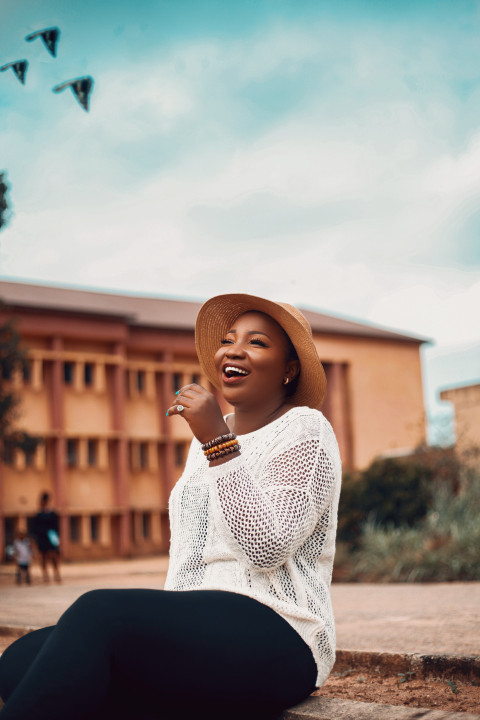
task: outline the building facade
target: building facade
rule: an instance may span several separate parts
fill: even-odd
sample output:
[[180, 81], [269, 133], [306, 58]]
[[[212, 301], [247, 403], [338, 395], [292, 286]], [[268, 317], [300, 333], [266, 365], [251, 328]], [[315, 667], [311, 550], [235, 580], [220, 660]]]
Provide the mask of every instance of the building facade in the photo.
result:
[[451, 402], [454, 407], [456, 440], [455, 446], [457, 451], [463, 456], [470, 455], [478, 460], [480, 456], [480, 382], [475, 384], [463, 385], [445, 389], [440, 392], [440, 399]]
[[[0, 467], [0, 554], [18, 529], [28, 529], [42, 491], [49, 490], [60, 516], [62, 553], [66, 559], [122, 557], [168, 551], [169, 540], [168, 496], [182, 471], [192, 434], [182, 417], [164, 415], [179, 387], [194, 381], [209, 387], [198, 363], [194, 343], [194, 325], [199, 303], [91, 292], [61, 288], [2, 282], [0, 286], [0, 322], [13, 317], [29, 357], [28, 369], [10, 380], [22, 399], [19, 426], [44, 440], [33, 455], [26, 457], [20, 450], [9, 454]], [[314, 338], [327, 375], [328, 391], [323, 410], [337, 434], [344, 468], [365, 467], [376, 455], [412, 449], [425, 439], [424, 414], [419, 347], [424, 340], [304, 310], [312, 326]]]

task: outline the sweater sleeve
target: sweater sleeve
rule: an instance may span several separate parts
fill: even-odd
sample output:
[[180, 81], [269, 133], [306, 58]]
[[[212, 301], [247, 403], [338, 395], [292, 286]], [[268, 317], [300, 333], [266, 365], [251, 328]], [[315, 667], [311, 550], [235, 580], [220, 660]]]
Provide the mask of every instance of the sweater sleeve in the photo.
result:
[[305, 541], [313, 531], [320, 517], [328, 507], [337, 475], [333, 464], [321, 442], [319, 436], [298, 441], [275, 454], [264, 466], [260, 477], [255, 477], [244, 464], [241, 455], [222, 465], [209, 469], [213, 486], [215, 514], [219, 529], [233, 553], [240, 559], [257, 569], [270, 570], [284, 563]]

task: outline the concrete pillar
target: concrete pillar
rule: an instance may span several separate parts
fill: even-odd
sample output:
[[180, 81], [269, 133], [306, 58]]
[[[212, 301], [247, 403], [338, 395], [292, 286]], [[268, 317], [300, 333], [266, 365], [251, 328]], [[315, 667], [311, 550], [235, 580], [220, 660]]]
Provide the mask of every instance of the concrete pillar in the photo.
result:
[[88, 447], [86, 438], [79, 438], [77, 442], [78, 442], [78, 470], [86, 470], [88, 466], [88, 452], [87, 454]]
[[160, 513], [161, 536], [161, 544], [160, 551], [166, 553], [169, 551], [170, 543], [170, 528], [168, 512], [164, 511]]
[[145, 374], [145, 391], [147, 399], [151, 400], [155, 400], [155, 376], [153, 371], [147, 370]]
[[105, 363], [96, 363], [94, 371], [94, 388], [96, 393], [100, 394], [105, 392], [106, 384], [105, 367]]
[[151, 540], [154, 545], [159, 546], [161, 542], [162, 538], [161, 527], [160, 513], [157, 511], [153, 511], [151, 514]]
[[[160, 462], [161, 475], [163, 482], [163, 495], [167, 504], [170, 493], [175, 483], [174, 442], [168, 417], [166, 417], [166, 412], [174, 397], [173, 384], [173, 373], [171, 369], [168, 369], [159, 376], [159, 401], [160, 425], [165, 441], [161, 449]], [[166, 363], [173, 363], [173, 354], [169, 351], [162, 354], [161, 360]]]
[[111, 544], [111, 528], [110, 515], [106, 514], [102, 514], [100, 517], [100, 524], [99, 537], [100, 543], [102, 547], [109, 547]]
[[91, 534], [90, 515], [81, 515], [81, 532], [80, 534], [82, 547], [86, 548], [90, 547], [92, 542], [91, 538]]
[[154, 472], [158, 472], [158, 449], [156, 441], [150, 441], [148, 444], [148, 470]]
[[114, 348], [114, 354], [121, 358], [121, 362], [113, 366], [113, 429], [121, 434], [114, 444], [115, 463], [114, 488], [115, 504], [120, 508], [118, 528], [119, 536], [117, 545], [121, 557], [129, 557], [131, 550], [129, 504], [128, 470], [127, 455], [127, 442], [126, 437], [122, 435], [125, 431], [125, 404], [126, 400], [125, 383], [125, 347], [123, 343], [117, 343]]
[[[65, 558], [69, 556], [69, 544], [68, 517], [66, 513], [68, 499], [67, 494], [65, 466], [66, 444], [64, 433], [63, 390], [63, 362], [59, 357], [52, 361], [51, 372], [51, 391], [50, 400], [52, 428], [58, 435], [52, 440], [53, 446], [52, 471], [53, 505], [59, 514], [59, 530], [62, 552]], [[60, 354], [63, 349], [63, 339], [57, 336], [52, 339], [51, 348]]]
[[108, 448], [108, 439], [100, 439], [98, 442], [98, 466], [100, 470], [107, 470], [109, 465]]
[[40, 391], [43, 385], [42, 372], [43, 368], [41, 359], [36, 358], [32, 360], [31, 367], [31, 386], [34, 391]]
[[345, 469], [351, 469], [353, 462], [353, 454], [350, 415], [348, 383], [348, 368], [346, 363], [335, 362], [327, 365], [328, 400], [325, 410], [325, 414], [330, 421], [335, 432], [343, 465]]
[[133, 521], [134, 525], [133, 526], [134, 542], [136, 546], [141, 545], [143, 540], [142, 523], [142, 512], [136, 510], [132, 513], [133, 515]]
[[81, 394], [84, 390], [84, 383], [85, 363], [79, 360], [75, 362], [74, 381], [74, 388], [77, 393]]

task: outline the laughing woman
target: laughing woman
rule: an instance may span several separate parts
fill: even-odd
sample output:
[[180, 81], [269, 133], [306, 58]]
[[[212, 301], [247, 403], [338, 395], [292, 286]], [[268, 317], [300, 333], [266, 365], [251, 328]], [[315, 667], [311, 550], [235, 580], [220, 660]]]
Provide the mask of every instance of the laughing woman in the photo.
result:
[[205, 375], [235, 410], [224, 419], [215, 395], [197, 384], [183, 386], [166, 414], [178, 414], [189, 424], [194, 437], [183, 474], [170, 497], [171, 546], [169, 570], [164, 590], [108, 590], [85, 593], [65, 612], [55, 627], [29, 634], [9, 647], [0, 661], [0, 694], [6, 701], [0, 720], [56, 720], [88, 718], [154, 718], [219, 717], [275, 719], [282, 710], [301, 701], [325, 682], [335, 659], [335, 634], [330, 592], [341, 471], [338, 449], [332, 429], [319, 409], [326, 393], [325, 377], [306, 318], [293, 307], [247, 295], [221, 295], [210, 300], [200, 309], [196, 329], [197, 352]]

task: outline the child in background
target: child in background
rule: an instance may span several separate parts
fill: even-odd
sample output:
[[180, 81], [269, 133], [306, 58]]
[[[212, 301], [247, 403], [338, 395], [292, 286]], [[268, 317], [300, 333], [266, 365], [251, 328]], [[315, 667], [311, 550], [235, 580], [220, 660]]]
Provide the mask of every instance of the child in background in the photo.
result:
[[13, 544], [14, 546], [14, 555], [17, 567], [16, 572], [16, 583], [21, 584], [23, 575], [27, 584], [31, 584], [30, 565], [32, 557], [32, 547], [29, 539], [23, 531], [20, 531]]

